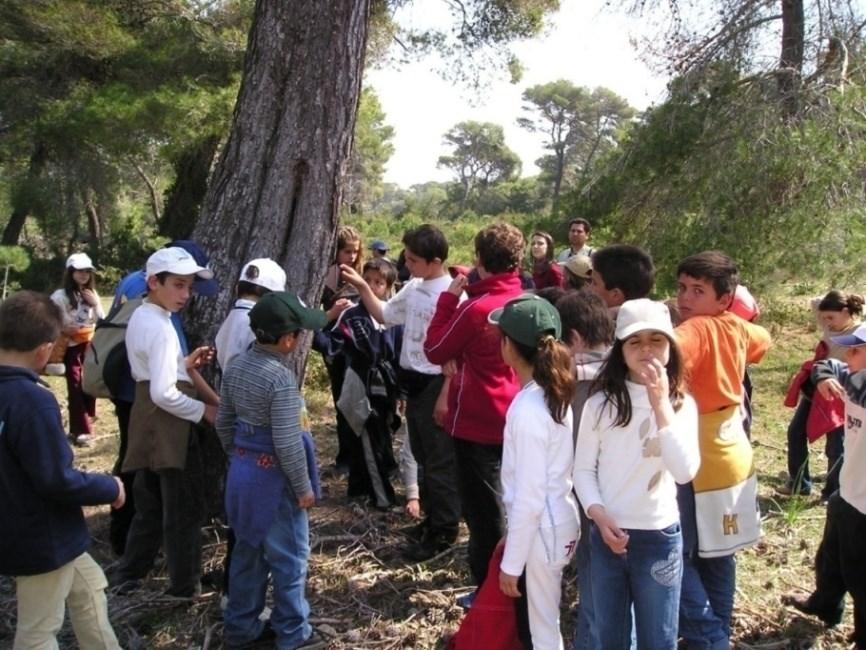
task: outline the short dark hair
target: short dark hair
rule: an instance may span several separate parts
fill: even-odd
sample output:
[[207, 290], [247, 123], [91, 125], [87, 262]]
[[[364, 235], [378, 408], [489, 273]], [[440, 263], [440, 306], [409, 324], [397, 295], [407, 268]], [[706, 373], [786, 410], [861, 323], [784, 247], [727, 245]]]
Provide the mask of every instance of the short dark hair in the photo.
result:
[[700, 280], [710, 281], [718, 299], [726, 294], [733, 295], [739, 282], [738, 268], [733, 260], [728, 255], [721, 251], [709, 250], [690, 256], [681, 261], [677, 269], [677, 277], [684, 275]]
[[381, 274], [384, 278], [388, 287], [389, 288], [393, 286], [397, 278], [397, 271], [394, 265], [384, 258], [374, 258], [367, 261], [363, 266], [362, 275], [367, 273], [369, 271], [375, 271]]
[[525, 246], [525, 240], [521, 231], [513, 225], [504, 223], [497, 223], [484, 228], [477, 233], [474, 242], [476, 253], [481, 264], [488, 273], [496, 274], [515, 270], [519, 266]]
[[569, 221], [568, 227], [570, 231], [571, 226], [576, 224], [583, 225], [586, 232], [588, 235], [591, 231], [591, 225], [589, 221], [583, 218], [574, 218]]
[[602, 299], [589, 291], [575, 291], [567, 293], [554, 304], [560, 315], [564, 340], [568, 341], [571, 330], [575, 330], [589, 347], [596, 347], [600, 345], [611, 345], [614, 339], [614, 323], [610, 316], [609, 310]]
[[271, 289], [245, 280], [241, 280], [237, 282], [236, 291], [238, 297], [253, 295], [260, 298], [268, 293], [271, 293]]
[[555, 306], [562, 297], [566, 295], [567, 291], [562, 287], [553, 285], [535, 291], [536, 295], [546, 300]]
[[651, 256], [644, 250], [636, 246], [624, 244], [614, 244], [596, 250], [592, 256], [593, 274], [598, 274], [607, 290], [618, 289], [622, 292], [625, 299], [629, 300], [648, 297], [653, 287], [655, 270]]
[[29, 352], [46, 343], [55, 341], [60, 334], [62, 325], [62, 312], [59, 306], [46, 295], [22, 289], [0, 304], [0, 349], [21, 352]]
[[438, 258], [443, 262], [447, 259], [449, 250], [447, 239], [440, 229], [430, 224], [423, 224], [415, 228], [409, 230], [403, 235], [402, 242], [408, 251], [428, 262]]

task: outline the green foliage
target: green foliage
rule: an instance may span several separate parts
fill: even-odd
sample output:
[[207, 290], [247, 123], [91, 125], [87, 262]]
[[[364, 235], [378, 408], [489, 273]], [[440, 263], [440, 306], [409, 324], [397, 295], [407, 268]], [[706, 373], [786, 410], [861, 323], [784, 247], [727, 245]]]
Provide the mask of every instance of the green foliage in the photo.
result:
[[395, 151], [392, 142], [395, 130], [384, 122], [386, 117], [376, 94], [372, 89], [367, 88], [362, 91], [354, 133], [352, 153], [349, 162], [346, 181], [346, 191], [344, 199], [352, 211], [368, 211], [372, 204], [383, 195], [382, 179], [385, 165]]
[[19, 246], [0, 246], [0, 269], [8, 268], [17, 272], [24, 272], [30, 264], [30, 258], [26, 250]]

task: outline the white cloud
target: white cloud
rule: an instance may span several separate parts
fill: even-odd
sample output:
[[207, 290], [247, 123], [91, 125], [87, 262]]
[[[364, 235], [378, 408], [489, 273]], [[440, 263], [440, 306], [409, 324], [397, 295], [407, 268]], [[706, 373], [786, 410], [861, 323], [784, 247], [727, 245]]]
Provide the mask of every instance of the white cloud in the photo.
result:
[[[635, 31], [639, 26], [620, 15], [601, 11], [605, 0], [563, 0], [561, 10], [551, 18], [552, 28], [541, 37], [515, 44], [514, 48], [524, 67], [523, 79], [516, 86], [503, 79], [503, 71], [491, 71], [496, 77], [479, 97], [472, 97], [468, 89], [444, 80], [434, 71], [439, 60], [432, 58], [393, 68], [368, 72], [366, 81], [378, 94], [386, 114], [386, 122], [395, 128], [395, 152], [387, 167], [385, 179], [405, 187], [430, 180], [448, 180], [449, 171], [436, 168], [436, 161], [446, 150], [442, 144], [442, 135], [456, 123], [465, 120], [488, 121], [503, 125], [508, 145], [522, 158], [524, 176], [538, 173], [533, 161], [543, 154], [540, 135], [529, 133], [517, 126], [516, 120], [522, 113], [521, 94], [526, 87], [562, 78], [586, 87], [605, 86], [624, 97], [635, 107], [641, 109], [663, 97], [666, 80], [653, 74], [639, 58], [629, 41], [629, 30]], [[420, 0], [399, 17], [401, 21], [416, 25], [428, 21], [441, 25], [448, 17], [442, 3]]]

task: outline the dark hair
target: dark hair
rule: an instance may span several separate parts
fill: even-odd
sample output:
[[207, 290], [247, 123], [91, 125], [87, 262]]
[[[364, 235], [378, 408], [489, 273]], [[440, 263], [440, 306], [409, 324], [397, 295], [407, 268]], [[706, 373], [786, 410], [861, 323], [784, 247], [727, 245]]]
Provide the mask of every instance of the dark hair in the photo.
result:
[[569, 221], [569, 231], [574, 224], [583, 225], [586, 233], [589, 234], [591, 231], [591, 225], [589, 221], [583, 218], [574, 218]]
[[22, 352], [29, 352], [46, 343], [55, 341], [60, 334], [63, 320], [61, 308], [46, 295], [27, 290], [23, 290], [16, 293], [0, 304], [0, 349]]
[[[615, 413], [614, 426], [628, 426], [632, 416], [632, 406], [626, 382], [629, 370], [624, 359], [623, 348], [625, 341], [621, 340], [615, 340], [609, 354], [592, 385], [591, 390], [592, 394], [601, 390], [605, 396], [605, 400], [599, 412], [599, 417], [608, 404]], [[678, 411], [682, 404], [684, 395], [682, 387], [684, 368], [680, 351], [675, 341], [669, 339], [670, 345], [670, 356], [666, 369], [670, 388], [669, 397], [675, 411]]]
[[484, 228], [477, 233], [474, 240], [475, 250], [481, 264], [488, 273], [495, 274], [513, 271], [519, 266], [525, 246], [525, 242], [522, 232], [513, 225], [504, 223], [497, 223]]
[[71, 267], [67, 267], [64, 271], [63, 280], [63, 290], [73, 309], [78, 307], [81, 294], [81, 290], [78, 284], [73, 277], [73, 273], [77, 270], [84, 270], [89, 273], [89, 277], [84, 286], [85, 289], [95, 290], [95, 271], [92, 269], [75, 269]]
[[[546, 243], [546, 253], [545, 260], [550, 263], [554, 258], [555, 253], [554, 248], [554, 244], [552, 236], [548, 233], [544, 231], [534, 231], [530, 238], [530, 245], [532, 239], [536, 237], [540, 237], [544, 239]], [[531, 249], [530, 251], [530, 258], [533, 263], [535, 262], [531, 255]]]
[[535, 291], [535, 295], [536, 295], [546, 300], [555, 306], [560, 299], [568, 293], [564, 288], [557, 286], [550, 286]]
[[541, 337], [535, 347], [524, 345], [503, 334], [510, 342], [521, 358], [533, 366], [533, 378], [543, 391], [546, 404], [553, 420], [561, 425], [573, 398], [576, 382], [574, 363], [570, 353], [564, 344], [549, 334]]
[[592, 256], [593, 274], [598, 274], [607, 290], [618, 289], [622, 292], [625, 300], [629, 300], [647, 297], [653, 288], [655, 270], [651, 256], [644, 250], [636, 246], [624, 244], [614, 244], [596, 250]]
[[374, 258], [367, 261], [363, 267], [362, 275], [367, 273], [369, 271], [375, 271], [381, 274], [384, 278], [388, 288], [391, 288], [394, 284], [397, 278], [397, 271], [394, 265], [384, 258]]
[[356, 272], [360, 272], [363, 264], [363, 254], [362, 239], [360, 233], [352, 226], [342, 225], [337, 228], [336, 249], [334, 255], [334, 259], [336, 262], [336, 257], [339, 251], [346, 247], [349, 243], [358, 242], [358, 253], [353, 268]]
[[733, 295], [739, 282], [739, 278], [737, 266], [731, 258], [723, 252], [710, 250], [702, 252], [688, 257], [681, 261], [677, 268], [677, 276], [686, 275], [698, 280], [710, 281], [718, 299], [726, 294]]
[[818, 311], [840, 311], [847, 309], [852, 316], [862, 314], [864, 305], [864, 296], [857, 294], [847, 294], [833, 289], [824, 296], [818, 305]]
[[449, 250], [447, 239], [440, 229], [430, 224], [423, 224], [415, 228], [408, 230], [402, 238], [402, 242], [408, 251], [429, 263], [438, 258], [443, 262], [447, 259]]
[[253, 295], [259, 298], [271, 292], [271, 289], [245, 280], [239, 280], [236, 285], [236, 292], [238, 297]]
[[603, 300], [593, 293], [586, 291], [568, 293], [555, 303], [562, 323], [563, 336], [567, 341], [572, 330], [577, 332], [588, 347], [596, 347], [600, 345], [610, 345], [614, 338], [614, 323], [610, 316], [609, 311]]

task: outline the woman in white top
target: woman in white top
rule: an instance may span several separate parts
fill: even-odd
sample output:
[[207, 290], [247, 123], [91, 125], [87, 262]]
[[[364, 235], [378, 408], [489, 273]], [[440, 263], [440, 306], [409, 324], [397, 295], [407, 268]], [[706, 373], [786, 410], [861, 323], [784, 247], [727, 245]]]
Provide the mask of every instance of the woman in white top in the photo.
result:
[[698, 413], [693, 399], [681, 391], [682, 365], [667, 307], [662, 303], [642, 299], [625, 302], [618, 311], [615, 343], [595, 383], [598, 390], [588, 399], [581, 417], [574, 464], [574, 484], [579, 499], [593, 523], [589, 532], [592, 593], [595, 612], [595, 631], [601, 647], [612, 650], [630, 648], [633, 604], [638, 650], [676, 648], [682, 565], [682, 541], [675, 483], [687, 483], [694, 477], [700, 462], [698, 443]]
[[82, 373], [85, 353], [97, 321], [105, 315], [95, 287], [95, 275], [92, 261], [86, 253], [74, 253], [67, 258], [62, 287], [51, 294], [51, 299], [60, 306], [63, 314], [63, 333], [68, 339], [68, 345], [63, 359], [68, 396], [69, 429], [70, 437], [75, 444], [86, 447], [90, 444], [92, 429], [91, 418], [95, 417], [95, 399], [85, 394], [82, 388]]
[[524, 646], [538, 650], [563, 648], [559, 624], [562, 570], [574, 553], [579, 531], [578, 515], [570, 478], [573, 459], [572, 414], [570, 406], [575, 384], [574, 365], [569, 351], [560, 341], [561, 325], [558, 313], [549, 302], [534, 295], [522, 295], [490, 313], [489, 321], [498, 325], [502, 333], [502, 357], [515, 372], [522, 387], [506, 412], [501, 469], [502, 499], [506, 511], [507, 531], [499, 575], [500, 590], [516, 599], [518, 631]]

